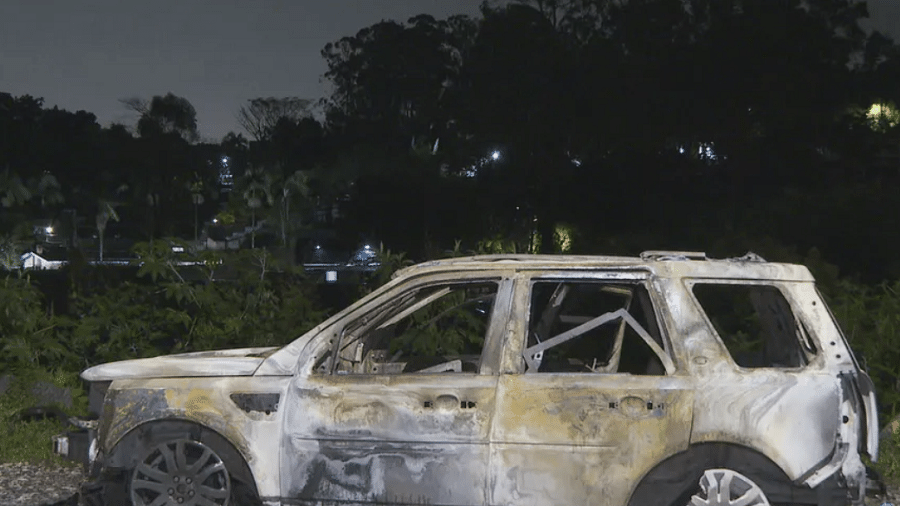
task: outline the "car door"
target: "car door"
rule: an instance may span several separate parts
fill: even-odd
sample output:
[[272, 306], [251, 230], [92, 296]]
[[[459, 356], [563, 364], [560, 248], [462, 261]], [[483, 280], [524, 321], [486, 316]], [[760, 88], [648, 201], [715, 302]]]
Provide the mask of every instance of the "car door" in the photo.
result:
[[498, 346], [494, 343], [506, 325], [512, 290], [512, 282], [482, 278], [463, 282], [447, 279], [422, 280], [397, 288], [342, 323], [328, 338], [334, 341], [329, 352], [319, 358], [309, 374], [297, 374], [290, 387], [285, 421], [284, 478], [283, 494], [291, 500], [364, 503], [472, 505], [486, 503], [490, 427], [494, 410]]
[[503, 358], [507, 374], [501, 374], [498, 386], [497, 407], [492, 434], [491, 476], [493, 504], [525, 505], [588, 504], [618, 506], [626, 503], [635, 484], [654, 464], [688, 446], [691, 426], [692, 398], [689, 378], [677, 375], [648, 275], [642, 272], [595, 272], [522, 275], [512, 312], [526, 316], [518, 320]]

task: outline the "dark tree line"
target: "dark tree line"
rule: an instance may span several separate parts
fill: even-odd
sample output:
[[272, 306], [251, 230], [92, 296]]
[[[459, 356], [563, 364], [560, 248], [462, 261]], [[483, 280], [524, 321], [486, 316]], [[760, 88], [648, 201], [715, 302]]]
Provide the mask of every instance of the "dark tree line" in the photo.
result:
[[144, 240], [174, 235], [193, 239], [199, 224], [216, 215], [250, 225], [264, 218], [283, 246], [294, 242], [299, 228], [315, 227], [313, 211], [336, 218], [326, 225], [349, 238], [371, 237], [416, 259], [435, 255], [461, 241], [463, 249], [632, 253], [644, 248], [691, 248], [732, 255], [741, 247], [775, 243], [799, 249], [819, 248], [829, 260], [874, 280], [900, 275], [892, 250], [900, 246], [895, 217], [898, 203], [900, 58], [897, 44], [881, 34], [862, 31], [866, 3], [853, 0], [522, 0], [483, 4], [480, 18], [416, 16], [406, 22], [384, 21], [324, 46], [331, 94], [318, 105], [297, 97], [251, 99], [235, 114], [251, 139], [232, 133], [216, 144], [198, 142], [196, 115], [189, 101], [171, 94], [122, 101], [138, 115], [134, 125], [101, 127], [91, 113], [46, 109], [38, 98], [0, 94], [0, 195], [4, 209], [0, 235], [10, 236], [24, 217], [54, 218], [66, 208], [99, 232], [102, 217]]
[[354, 148], [342, 156], [357, 160], [356, 167], [376, 169], [357, 186], [354, 204], [367, 225], [416, 254], [453, 236], [471, 242], [483, 237], [519, 237], [519, 244], [549, 252], [560, 248], [554, 236], [562, 222], [580, 232], [582, 250], [591, 252], [659, 247], [707, 248], [727, 254], [761, 236], [804, 249], [819, 247], [839, 263], [874, 278], [896, 275], [898, 267], [891, 253], [900, 239], [892, 226], [898, 171], [897, 88], [900, 65], [896, 44], [878, 33], [866, 34], [858, 24], [867, 15], [864, 1], [683, 1], [525, 0], [483, 8], [483, 19], [417, 17], [404, 24], [385, 21], [327, 46], [323, 52], [335, 90], [327, 105], [330, 133]]

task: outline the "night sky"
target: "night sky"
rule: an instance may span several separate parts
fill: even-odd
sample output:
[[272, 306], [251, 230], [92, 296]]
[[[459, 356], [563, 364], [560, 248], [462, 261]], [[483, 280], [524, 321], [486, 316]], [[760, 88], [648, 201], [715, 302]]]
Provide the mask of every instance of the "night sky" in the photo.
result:
[[[187, 98], [197, 110], [201, 137], [216, 142], [228, 131], [240, 131], [233, 116], [248, 98], [264, 96], [294, 96], [317, 99], [327, 94], [327, 84], [320, 78], [327, 68], [319, 53], [324, 45], [387, 18], [402, 21], [424, 12], [441, 19], [453, 14], [478, 15], [479, 0], [161, 0], [148, 1], [108, 0], [1, 0], [0, 15], [0, 91], [44, 97], [46, 105], [93, 112], [104, 125], [114, 121], [132, 125], [136, 119], [117, 100], [135, 96], [146, 98], [171, 92]], [[872, 26], [900, 40], [900, 3], [896, 0], [868, 0]]]

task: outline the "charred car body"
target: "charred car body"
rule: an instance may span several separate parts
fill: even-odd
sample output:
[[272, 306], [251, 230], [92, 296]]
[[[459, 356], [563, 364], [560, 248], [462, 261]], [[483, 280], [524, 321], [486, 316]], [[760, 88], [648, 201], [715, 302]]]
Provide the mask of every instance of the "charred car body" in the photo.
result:
[[206, 352], [104, 364], [84, 371], [96, 420], [83, 422], [84, 431], [56, 437], [57, 451], [90, 464], [92, 479], [81, 491], [86, 502], [161, 504], [360, 504], [527, 505], [576, 504], [648, 506], [794, 504], [825, 506], [862, 504], [867, 475], [860, 456], [877, 457], [877, 416], [871, 380], [860, 369], [806, 267], [765, 262], [755, 255], [716, 261], [697, 253], [647, 252], [640, 257], [486, 256], [435, 261], [403, 269], [387, 284], [284, 347]]

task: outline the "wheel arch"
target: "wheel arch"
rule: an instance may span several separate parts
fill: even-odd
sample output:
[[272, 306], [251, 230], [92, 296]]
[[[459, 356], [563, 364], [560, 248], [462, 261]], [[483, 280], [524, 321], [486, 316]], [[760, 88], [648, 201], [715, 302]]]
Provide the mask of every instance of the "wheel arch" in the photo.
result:
[[783, 470], [771, 459], [759, 451], [739, 444], [719, 442], [705, 442], [692, 445], [686, 450], [672, 455], [649, 470], [636, 485], [629, 498], [628, 506], [670, 506], [690, 497], [705, 469], [724, 468], [735, 470], [757, 482], [765, 491], [770, 501], [776, 503], [785, 502], [802, 501], [806, 504], [821, 504], [821, 494], [804, 486], [794, 484]]
[[137, 463], [138, 459], [154, 446], [168, 440], [186, 438], [200, 442], [209, 447], [221, 458], [232, 476], [246, 486], [250, 487], [253, 493], [257, 493], [256, 482], [246, 457], [238, 450], [238, 446], [216, 430], [194, 421], [181, 419], [158, 419], [145, 422], [131, 429], [116, 443], [104, 463], [105, 467], [121, 469], [132, 469]]

